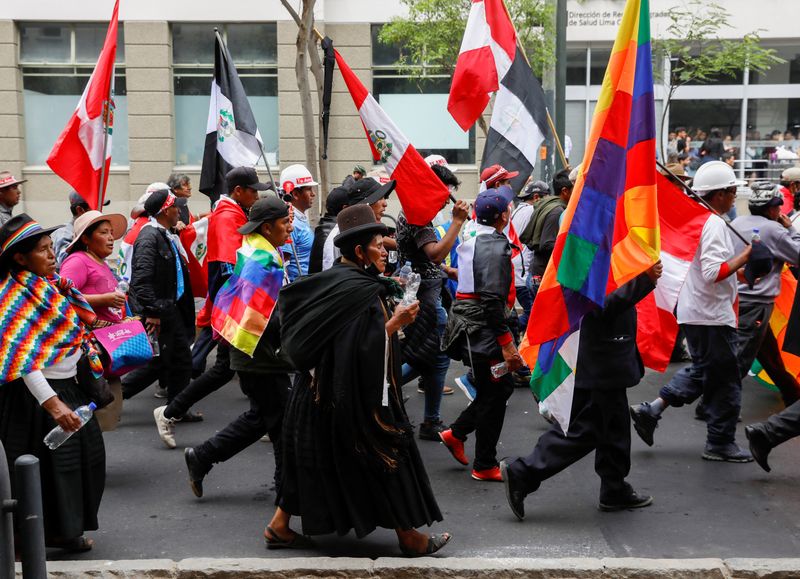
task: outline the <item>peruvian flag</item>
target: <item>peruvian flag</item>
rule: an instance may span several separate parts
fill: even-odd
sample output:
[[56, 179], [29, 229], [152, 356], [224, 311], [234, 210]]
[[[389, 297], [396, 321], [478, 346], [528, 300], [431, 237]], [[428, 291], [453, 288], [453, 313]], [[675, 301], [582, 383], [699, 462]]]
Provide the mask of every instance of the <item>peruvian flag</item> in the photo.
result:
[[449, 195], [449, 190], [438, 178], [427, 163], [394, 123], [349, 67], [339, 53], [335, 51], [336, 61], [358, 111], [367, 135], [375, 162], [382, 162], [389, 176], [397, 182], [396, 191], [408, 223], [415, 225], [427, 225], [444, 205]]
[[654, 291], [637, 304], [638, 318], [637, 344], [644, 363], [649, 368], [663, 372], [668, 366], [678, 333], [678, 324], [674, 313], [678, 298], [698, 249], [703, 228], [711, 213], [704, 207], [687, 196], [681, 189], [662, 174], [657, 173], [657, 191], [663, 273]]
[[465, 32], [454, 72], [448, 103], [448, 111], [465, 132], [470, 129], [489, 103], [491, 93], [498, 91], [501, 81], [509, 70], [515, 58], [516, 48], [516, 32], [502, 0], [473, 0]]
[[[103, 47], [94, 70], [82, 95], [75, 111], [57, 140], [46, 162], [53, 171], [73, 187], [86, 201], [92, 209], [99, 210], [103, 203], [110, 164], [112, 144], [114, 75], [117, 40], [119, 0], [116, 0]], [[99, 183], [103, 174], [103, 184]]]
[[180, 233], [180, 241], [186, 252], [189, 274], [193, 295], [197, 297], [205, 296], [208, 292], [208, 274], [206, 262], [206, 258], [208, 251], [208, 217], [204, 217], [186, 226]]

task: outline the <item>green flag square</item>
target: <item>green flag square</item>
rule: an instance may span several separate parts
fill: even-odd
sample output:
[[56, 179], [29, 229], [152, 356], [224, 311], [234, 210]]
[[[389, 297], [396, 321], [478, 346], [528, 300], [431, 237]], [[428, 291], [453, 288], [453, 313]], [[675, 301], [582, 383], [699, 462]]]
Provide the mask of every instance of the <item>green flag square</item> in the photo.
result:
[[559, 263], [557, 274], [557, 280], [562, 286], [575, 291], [580, 291], [585, 282], [598, 249], [597, 245], [574, 235], [570, 233], [567, 237]]

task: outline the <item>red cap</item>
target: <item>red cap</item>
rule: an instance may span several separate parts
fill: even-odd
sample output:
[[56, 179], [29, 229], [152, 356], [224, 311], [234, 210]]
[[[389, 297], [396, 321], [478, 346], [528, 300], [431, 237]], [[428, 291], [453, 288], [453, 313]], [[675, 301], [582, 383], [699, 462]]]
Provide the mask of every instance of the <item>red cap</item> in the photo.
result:
[[512, 171], [510, 172], [501, 165], [496, 164], [484, 169], [481, 173], [480, 180], [485, 183], [487, 187], [491, 187], [499, 180], [511, 179], [519, 175], [519, 171]]

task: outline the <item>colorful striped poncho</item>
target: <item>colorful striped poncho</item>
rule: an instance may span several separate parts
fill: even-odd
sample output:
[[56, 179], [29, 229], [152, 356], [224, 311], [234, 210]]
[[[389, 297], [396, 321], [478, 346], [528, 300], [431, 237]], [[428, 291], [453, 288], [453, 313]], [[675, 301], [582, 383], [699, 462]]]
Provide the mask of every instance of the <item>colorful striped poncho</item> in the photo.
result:
[[4, 384], [60, 362], [82, 349], [88, 356], [93, 373], [97, 376], [102, 375], [102, 367], [97, 352], [91, 344], [88, 327], [95, 321], [96, 315], [83, 296], [68, 279], [57, 276], [44, 278], [27, 271], [12, 273], [0, 282], [0, 334], [3, 338], [0, 348], [0, 384]]
[[262, 236], [256, 232], [244, 236], [242, 246], [237, 252], [236, 264], [233, 273], [218, 292], [214, 302], [211, 317], [212, 329], [235, 348], [252, 357], [258, 343], [266, 328], [274, 308], [284, 277], [284, 264], [279, 252]]

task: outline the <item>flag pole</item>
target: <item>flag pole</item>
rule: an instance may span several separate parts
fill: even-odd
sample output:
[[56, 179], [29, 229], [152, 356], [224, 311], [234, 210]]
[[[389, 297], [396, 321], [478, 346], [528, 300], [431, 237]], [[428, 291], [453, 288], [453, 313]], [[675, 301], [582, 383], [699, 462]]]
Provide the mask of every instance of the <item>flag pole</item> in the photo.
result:
[[[672, 177], [672, 181], [682, 187], [685, 192], [711, 212], [717, 216], [722, 217], [719, 212], [712, 207], [683, 181], [680, 177], [676, 175], [660, 162], [661, 161], [656, 160], [657, 166], [662, 170], [664, 174]], [[727, 220], [723, 219], [724, 223], [731, 231], [735, 235], [746, 245], [751, 245], [751, 243], [742, 236]]]
[[[561, 143], [548, 107], [545, 106], [546, 115], [549, 127], [554, 138], [555, 142], [562, 164], [566, 168], [569, 166]], [[527, 65], [531, 68], [530, 62], [526, 54], [525, 49], [517, 32], [514, 26], [515, 31], [516, 43]], [[504, 0], [502, 3], [508, 17], [513, 27], [513, 20], [507, 6], [506, 5]]]
[[[108, 143], [108, 133], [109, 119], [111, 115], [111, 109], [112, 95], [114, 82], [113, 78], [115, 71], [115, 67], [112, 67], [111, 76], [111, 81], [109, 85], [109, 91], [106, 99], [103, 104], [103, 148], [102, 163], [99, 187], [99, 200], [97, 210], [102, 211], [103, 204], [105, 200], [105, 186], [104, 188], [106, 173], [106, 158]], [[110, 165], [110, 159], [108, 164]]]

